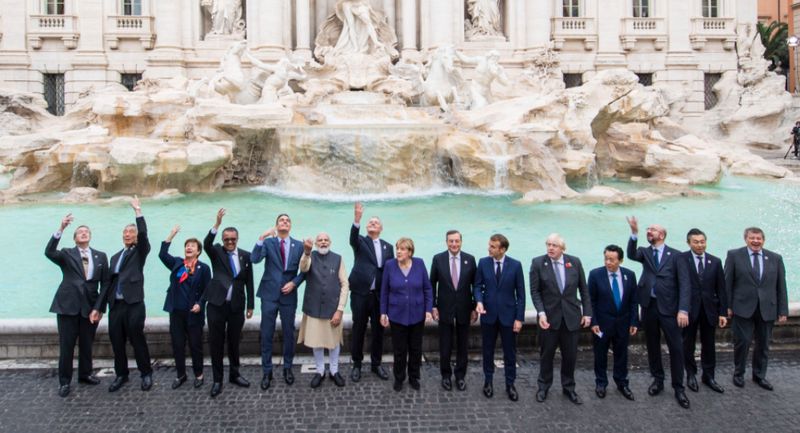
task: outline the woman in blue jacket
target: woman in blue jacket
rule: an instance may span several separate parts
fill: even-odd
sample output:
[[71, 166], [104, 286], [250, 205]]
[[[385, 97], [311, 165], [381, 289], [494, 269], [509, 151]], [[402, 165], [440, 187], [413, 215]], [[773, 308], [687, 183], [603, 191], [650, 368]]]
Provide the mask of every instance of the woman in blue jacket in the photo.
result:
[[170, 271], [170, 282], [163, 309], [169, 313], [171, 338], [177, 373], [177, 377], [172, 384], [172, 390], [180, 387], [186, 380], [185, 344], [188, 338], [192, 360], [192, 368], [195, 376], [194, 387], [199, 388], [203, 383], [203, 347], [204, 303], [201, 298], [206, 286], [211, 278], [211, 272], [208, 265], [197, 260], [203, 250], [200, 241], [194, 238], [186, 239], [184, 246], [184, 258], [169, 255], [169, 248], [174, 237], [181, 228], [176, 225], [161, 246], [159, 257], [162, 262]]
[[396, 244], [396, 258], [386, 261], [383, 272], [380, 300], [381, 324], [387, 328], [391, 322], [392, 343], [394, 350], [394, 390], [399, 392], [406, 377], [407, 368], [410, 387], [418, 391], [420, 387], [420, 371], [422, 352], [422, 341], [425, 322], [432, 320], [433, 293], [426, 266], [421, 258], [413, 258], [414, 244], [410, 238], [400, 238]]

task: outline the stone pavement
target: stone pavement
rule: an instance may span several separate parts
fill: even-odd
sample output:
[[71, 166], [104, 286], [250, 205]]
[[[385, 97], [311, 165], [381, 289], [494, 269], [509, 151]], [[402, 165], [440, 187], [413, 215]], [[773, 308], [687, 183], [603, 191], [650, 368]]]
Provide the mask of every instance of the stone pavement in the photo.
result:
[[[574, 406], [561, 395], [558, 374], [548, 400], [541, 405], [534, 398], [538, 361], [536, 353], [521, 353], [517, 384], [521, 401], [514, 403], [505, 397], [501, 370], [495, 373], [495, 398], [487, 399], [481, 394], [482, 378], [479, 362], [470, 362], [467, 392], [443, 391], [439, 385], [438, 363], [428, 361], [423, 364], [422, 390], [416, 393], [407, 386], [398, 394], [391, 389], [391, 381], [382, 381], [368, 371], [358, 384], [350, 383], [340, 389], [327, 379], [316, 391], [307, 386], [312, 375], [301, 373], [301, 366], [295, 366], [296, 383], [289, 388], [277, 374], [271, 390], [263, 393], [258, 386], [261, 370], [256, 366], [243, 366], [243, 375], [254, 384], [247, 390], [225, 383], [222, 395], [215, 399], [209, 398], [210, 380], [200, 389], [193, 389], [190, 378], [178, 391], [169, 389], [176, 372], [170, 367], [156, 367], [154, 388], [149, 392], [140, 391], [137, 373], [122, 390], [112, 394], [106, 390], [111, 378], [103, 378], [103, 384], [95, 387], [73, 383], [73, 392], [65, 399], [57, 397], [57, 381], [54, 368], [0, 370], [0, 432], [78, 432], [82, 433], [163, 432], [259, 432], [263, 431], [330, 432], [532, 432], [620, 432], [624, 431], [737, 432], [742, 431], [799, 432], [800, 425], [800, 349], [788, 348], [773, 351], [768, 376], [776, 389], [770, 392], [758, 388], [747, 376], [744, 390], [731, 385], [732, 353], [720, 352], [717, 379], [727, 389], [723, 395], [715, 394], [702, 385], [699, 394], [686, 391], [691, 401], [691, 410], [680, 409], [669, 389], [657, 397], [649, 397], [645, 391], [650, 382], [640, 347], [632, 355], [631, 386], [637, 401], [628, 402], [610, 386], [606, 399], [601, 400], [595, 396], [591, 351], [582, 348], [576, 374], [577, 390], [584, 400], [583, 406]], [[343, 364], [342, 373], [349, 373], [349, 364]], [[206, 367], [206, 375], [210, 379], [210, 367]]]

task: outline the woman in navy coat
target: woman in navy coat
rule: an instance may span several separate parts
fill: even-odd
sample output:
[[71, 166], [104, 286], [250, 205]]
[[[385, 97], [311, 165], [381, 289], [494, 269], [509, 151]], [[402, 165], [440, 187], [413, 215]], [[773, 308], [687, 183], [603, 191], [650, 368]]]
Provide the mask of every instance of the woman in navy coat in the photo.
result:
[[198, 239], [192, 238], [186, 240], [184, 246], [184, 258], [169, 255], [169, 248], [174, 237], [181, 228], [176, 225], [161, 246], [159, 257], [162, 262], [170, 271], [170, 284], [168, 288], [163, 310], [169, 312], [171, 338], [177, 373], [177, 377], [172, 384], [172, 390], [180, 387], [187, 379], [186, 373], [185, 346], [188, 338], [192, 360], [192, 368], [195, 376], [194, 387], [199, 388], [203, 383], [203, 348], [202, 341], [204, 322], [204, 303], [201, 298], [206, 286], [211, 278], [211, 271], [208, 265], [197, 260], [202, 251], [202, 245]]
[[417, 391], [420, 387], [420, 371], [422, 352], [422, 341], [425, 322], [432, 320], [433, 293], [426, 266], [421, 258], [413, 258], [414, 244], [410, 238], [400, 238], [396, 244], [396, 258], [386, 261], [383, 272], [380, 298], [381, 326], [388, 327], [390, 323], [394, 352], [394, 390], [399, 392], [406, 377], [406, 367], [410, 386]]

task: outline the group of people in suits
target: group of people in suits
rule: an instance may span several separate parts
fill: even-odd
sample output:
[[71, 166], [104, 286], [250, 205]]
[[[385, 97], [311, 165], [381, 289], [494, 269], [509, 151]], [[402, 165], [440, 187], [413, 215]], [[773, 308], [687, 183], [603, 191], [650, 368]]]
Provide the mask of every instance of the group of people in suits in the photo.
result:
[[[370, 325], [370, 371], [385, 381], [390, 374], [382, 364], [384, 329], [390, 327], [394, 354], [394, 390], [401, 391], [406, 380], [412, 389], [419, 390], [424, 326], [438, 321], [441, 385], [444, 390], [466, 390], [467, 352], [471, 324], [480, 320], [484, 376], [483, 395], [493, 397], [494, 355], [498, 334], [501, 340], [506, 395], [514, 402], [520, 398], [515, 386], [517, 338], [525, 319], [525, 281], [521, 262], [507, 255], [509, 240], [500, 233], [489, 237], [488, 256], [478, 259], [462, 250], [462, 234], [456, 230], [446, 232], [446, 250], [432, 257], [429, 272], [423, 259], [414, 257], [414, 240], [403, 236], [393, 245], [380, 238], [384, 226], [378, 216], [367, 219], [365, 236], [360, 233], [364, 207], [356, 202], [349, 240], [355, 262], [348, 277], [342, 257], [331, 250], [330, 236], [324, 232], [303, 241], [291, 238], [291, 218], [284, 213], [260, 236], [251, 252], [238, 248], [239, 233], [235, 227], [222, 228], [222, 243], [214, 243], [227, 210], [221, 208], [203, 243], [192, 237], [184, 242], [184, 258], [169, 255], [169, 246], [181, 227], [175, 226], [162, 244], [159, 258], [170, 271], [170, 283], [163, 309], [170, 313], [170, 328], [177, 373], [172, 389], [186, 382], [185, 345], [189, 343], [195, 387], [203, 386], [203, 325], [207, 317], [213, 376], [212, 398], [222, 393], [224, 351], [227, 342], [230, 383], [244, 388], [251, 385], [239, 372], [239, 346], [243, 323], [254, 315], [254, 294], [261, 299], [262, 390], [268, 390], [273, 382], [272, 344], [280, 316], [284, 382], [291, 386], [295, 380], [292, 369], [296, 341], [312, 348], [317, 369], [309, 385], [317, 389], [327, 377], [338, 387], [346, 385], [338, 366], [343, 337], [342, 316], [349, 296], [352, 314], [351, 381], [361, 381], [366, 331]], [[786, 322], [789, 310], [782, 256], [764, 249], [764, 231], [752, 226], [744, 231], [745, 247], [729, 251], [723, 268], [722, 261], [706, 252], [706, 234], [694, 228], [685, 237], [690, 250], [682, 252], [665, 245], [667, 230], [655, 224], [646, 228], [647, 247], [638, 246], [638, 219], [630, 217], [627, 257], [642, 264], [641, 276], [622, 266], [626, 252], [615, 244], [603, 250], [604, 265], [585, 274], [580, 258], [566, 254], [566, 241], [555, 232], [545, 239], [545, 254], [532, 259], [529, 271], [530, 296], [537, 313], [540, 349], [537, 402], [545, 402], [553, 382], [553, 362], [557, 349], [561, 354], [560, 378], [563, 393], [570, 402], [581, 405], [574, 378], [578, 341], [583, 327], [591, 329], [594, 355], [595, 391], [599, 398], [606, 398], [608, 350], [613, 349], [613, 381], [623, 397], [634, 400], [627, 375], [629, 338], [644, 329], [652, 382], [647, 391], [651, 397], [663, 392], [665, 376], [661, 355], [661, 335], [665, 338], [669, 353], [672, 386], [679, 406], [690, 407], [683, 385], [698, 392], [695, 341], [700, 333], [702, 383], [720, 394], [725, 391], [715, 380], [715, 331], [731, 323], [734, 340], [734, 385], [741, 387], [751, 340], [755, 337], [752, 373], [754, 382], [764, 389], [773, 389], [766, 377], [770, 334], [775, 321]], [[76, 247], [57, 250], [58, 241], [74, 217], [67, 215], [46, 247], [45, 255], [62, 269], [63, 278], [50, 309], [56, 314], [60, 339], [59, 396], [69, 395], [75, 343], [79, 346], [79, 381], [88, 384], [101, 383], [92, 373], [91, 349], [98, 321], [109, 304], [109, 334], [115, 356], [115, 374], [108, 391], [116, 391], [128, 381], [126, 341], [132, 343], [144, 390], [152, 388], [152, 373], [144, 330], [143, 268], [150, 246], [140, 204], [134, 197], [135, 223], [123, 228], [123, 249], [111, 257], [89, 247], [91, 231], [80, 225], [73, 234]], [[297, 288], [305, 281], [301, 325], [295, 341], [295, 318], [298, 305]], [[254, 288], [253, 266], [264, 260], [265, 268], [257, 292]], [[198, 259], [204, 249], [211, 266]], [[327, 348], [329, 365], [327, 372], [324, 353]], [[454, 348], [456, 353], [455, 370], [451, 362]]]

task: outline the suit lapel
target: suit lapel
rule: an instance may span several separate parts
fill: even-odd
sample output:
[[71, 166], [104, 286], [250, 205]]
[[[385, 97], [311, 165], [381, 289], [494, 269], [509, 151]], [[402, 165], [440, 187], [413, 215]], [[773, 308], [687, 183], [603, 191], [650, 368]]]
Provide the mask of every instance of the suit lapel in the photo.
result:
[[84, 271], [83, 267], [82, 260], [78, 247], [73, 247], [68, 250], [68, 255], [72, 258], [74, 266], [80, 275], [84, 275]]
[[[464, 276], [467, 272], [464, 271], [468, 271], [468, 261], [464, 259], [463, 253], [460, 258], [461, 261], [460, 266], [460, 271], [458, 277], [457, 286], [460, 286], [464, 280]], [[458, 287], [454, 287], [454, 290], [458, 291]], [[447, 266], [449, 272], [449, 260]], [[449, 259], [449, 252], [448, 254], [448, 261]]]
[[366, 245], [366, 248], [368, 252], [369, 256], [373, 261], [376, 267], [379, 265], [377, 259], [377, 257], [375, 253], [374, 244], [373, 240], [369, 237], [368, 236], [364, 236], [363, 238]]

